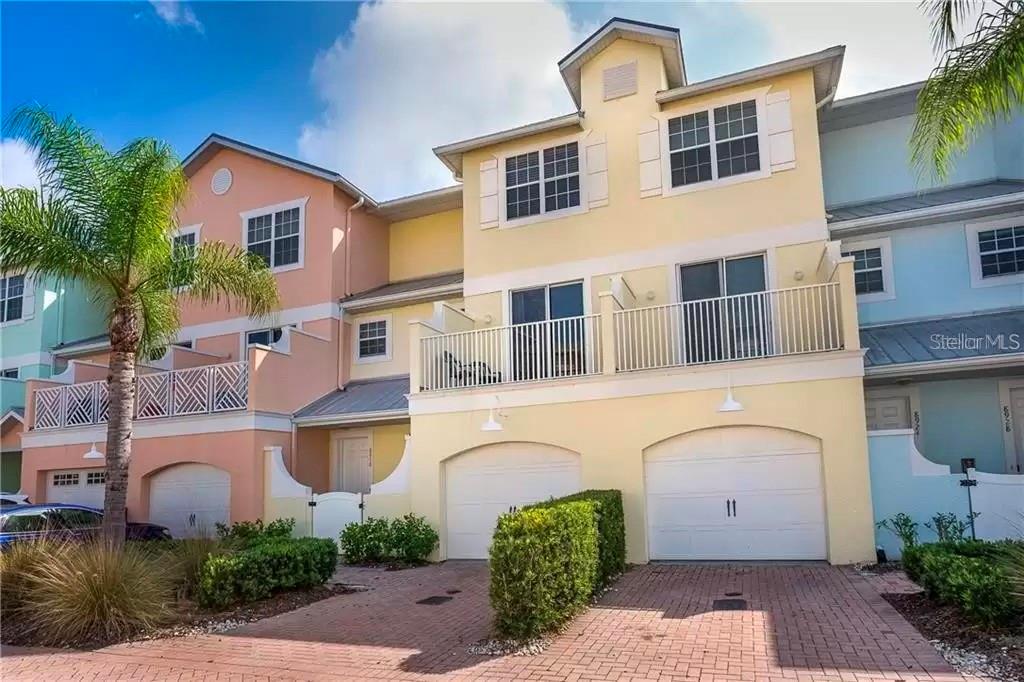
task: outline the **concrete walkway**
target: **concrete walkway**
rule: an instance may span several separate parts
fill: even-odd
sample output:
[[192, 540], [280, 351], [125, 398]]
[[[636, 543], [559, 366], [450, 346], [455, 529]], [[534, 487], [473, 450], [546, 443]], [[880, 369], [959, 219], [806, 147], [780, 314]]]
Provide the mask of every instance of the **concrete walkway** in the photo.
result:
[[[467, 646], [488, 636], [491, 619], [486, 566], [478, 562], [455, 562], [398, 572], [344, 568], [339, 575], [345, 582], [366, 585], [366, 591], [330, 599], [226, 633], [113, 646], [89, 653], [5, 648], [0, 665], [3, 680], [114, 679], [151, 680], [234, 679], [362, 680], [366, 679], [609, 680], [698, 680], [703, 682], [812, 681], [887, 681], [962, 680], [933, 648], [879, 596], [875, 583], [884, 590], [907, 588], [898, 579], [868, 580], [852, 571], [823, 565], [651, 565], [631, 569], [601, 601], [578, 619], [539, 656], [486, 657], [468, 654]], [[745, 610], [715, 610], [716, 599], [745, 599]], [[427, 597], [450, 597], [434, 605], [416, 603]]]

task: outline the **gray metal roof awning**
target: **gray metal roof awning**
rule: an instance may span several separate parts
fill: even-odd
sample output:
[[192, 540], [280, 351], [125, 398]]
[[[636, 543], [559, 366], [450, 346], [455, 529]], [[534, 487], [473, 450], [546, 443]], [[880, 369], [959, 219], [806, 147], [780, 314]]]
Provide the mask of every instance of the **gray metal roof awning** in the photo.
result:
[[843, 227], [839, 224], [854, 221], [866, 221], [872, 219], [886, 219], [899, 220], [914, 213], [972, 202], [980, 202], [1001, 197], [1012, 199], [1010, 195], [1024, 193], [1024, 180], [993, 180], [988, 182], [939, 190], [929, 191], [899, 197], [833, 207], [828, 209], [830, 227]]
[[998, 312], [862, 327], [860, 333], [861, 346], [866, 348], [865, 365], [868, 374], [892, 370], [911, 370], [927, 363], [962, 364], [989, 359], [1012, 361], [1019, 355], [1024, 366], [1024, 308]]
[[458, 271], [393, 282], [343, 298], [340, 302], [345, 309], [363, 309], [374, 305], [404, 301], [437, 299], [461, 294], [464, 275], [462, 271]]
[[296, 412], [293, 419], [297, 424], [309, 423], [356, 422], [400, 418], [408, 414], [409, 375], [348, 382], [344, 389], [333, 391]]

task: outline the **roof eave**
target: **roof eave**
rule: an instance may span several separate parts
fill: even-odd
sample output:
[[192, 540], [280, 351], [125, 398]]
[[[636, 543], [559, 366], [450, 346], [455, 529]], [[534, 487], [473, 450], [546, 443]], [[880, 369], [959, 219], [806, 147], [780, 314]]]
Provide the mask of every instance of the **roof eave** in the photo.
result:
[[462, 207], [462, 185], [453, 185], [447, 187], [380, 202], [375, 209], [377, 213], [393, 221], [407, 220]]
[[346, 303], [343, 299], [340, 303], [341, 310], [346, 313], [367, 312], [388, 307], [392, 307], [396, 304], [406, 304], [439, 300], [455, 295], [463, 295], [463, 282], [407, 292], [357, 300]]
[[661, 105], [724, 89], [808, 69], [829, 69], [824, 75], [825, 86], [820, 90], [816, 88], [816, 99], [820, 100], [833, 92], [838, 82], [846, 46], [838, 45], [819, 52], [777, 62], [691, 84], [657, 93], [655, 99]]
[[838, 235], [851, 235], [900, 226], [913, 226], [922, 221], [930, 221], [937, 217], [954, 219], [976, 211], [990, 211], [994, 209], [1014, 208], [1018, 206], [1024, 207], [1024, 191], [928, 207], [834, 222], [828, 225], [829, 232]]
[[584, 112], [578, 111], [572, 113], [477, 137], [432, 148], [435, 155], [458, 177], [462, 177], [462, 156], [467, 152], [542, 133], [574, 126], [581, 126], [584, 116]]
[[292, 422], [297, 426], [324, 426], [346, 424], [368, 423], [401, 419], [407, 419], [409, 415], [408, 409], [396, 409], [357, 413], [342, 413], [327, 415], [318, 415], [303, 417], [293, 417]]

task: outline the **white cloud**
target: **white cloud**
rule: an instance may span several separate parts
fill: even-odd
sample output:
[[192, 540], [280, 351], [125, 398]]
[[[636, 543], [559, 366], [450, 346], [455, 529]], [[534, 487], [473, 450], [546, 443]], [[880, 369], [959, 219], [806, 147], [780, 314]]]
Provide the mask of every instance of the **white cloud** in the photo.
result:
[[430, 151], [433, 146], [569, 112], [574, 108], [556, 67], [558, 61], [592, 30], [612, 16], [641, 19], [682, 28], [688, 71], [697, 80], [843, 44], [847, 49], [838, 95], [843, 97], [925, 79], [934, 63], [927, 18], [914, 2], [833, 2], [661, 3], [569, 5], [551, 0], [538, 3], [378, 3], [364, 4], [347, 32], [314, 60], [312, 81], [325, 106], [321, 117], [304, 125], [297, 144], [302, 158], [339, 171], [380, 199], [450, 184], [453, 178]]
[[39, 178], [35, 163], [37, 154], [26, 143], [19, 139], [7, 138], [0, 141], [0, 186], [7, 188], [19, 187], [19, 186], [39, 189]]
[[313, 82], [326, 107], [321, 119], [304, 125], [299, 142], [300, 155], [313, 162], [339, 171], [380, 199], [451, 184], [452, 176], [430, 151], [433, 146], [569, 112], [574, 108], [555, 63], [581, 38], [564, 7], [549, 2], [524, 4], [506, 3], [421, 4], [405, 3], [363, 4], [349, 32], [317, 57], [312, 72]]
[[153, 7], [157, 15], [167, 24], [173, 26], [185, 26], [193, 28], [200, 33], [204, 33], [204, 27], [190, 7], [180, 0], [150, 0], [150, 3]]
[[838, 95], [844, 97], [926, 79], [936, 61], [931, 48], [929, 21], [916, 2], [797, 2], [787, 3], [757, 2], [743, 5], [743, 11], [763, 24], [769, 33], [771, 54], [763, 55], [766, 62], [812, 52], [832, 45], [843, 44], [847, 46]]

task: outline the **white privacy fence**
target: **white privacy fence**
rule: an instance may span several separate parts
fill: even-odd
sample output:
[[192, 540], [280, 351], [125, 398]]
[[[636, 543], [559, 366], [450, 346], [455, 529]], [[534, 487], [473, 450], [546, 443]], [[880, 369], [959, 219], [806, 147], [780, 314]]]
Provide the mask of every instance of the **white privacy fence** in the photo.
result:
[[642, 308], [621, 310], [614, 313], [614, 332], [616, 367], [620, 372], [838, 350], [843, 347], [841, 323], [841, 295], [838, 281], [824, 284], [766, 291]]
[[600, 315], [581, 316], [504, 326], [426, 337], [420, 340], [422, 390], [440, 390], [452, 388], [523, 382], [554, 378], [575, 377], [601, 373]]
[[[137, 376], [135, 418], [142, 419], [211, 413], [246, 409], [248, 402], [248, 363], [236, 362], [141, 375]], [[44, 429], [100, 424], [107, 422], [108, 408], [107, 386], [105, 381], [96, 381], [35, 390], [34, 429]]]

